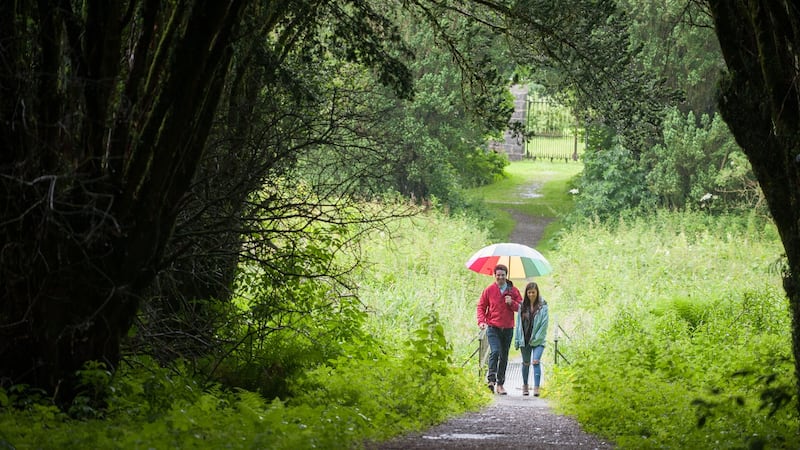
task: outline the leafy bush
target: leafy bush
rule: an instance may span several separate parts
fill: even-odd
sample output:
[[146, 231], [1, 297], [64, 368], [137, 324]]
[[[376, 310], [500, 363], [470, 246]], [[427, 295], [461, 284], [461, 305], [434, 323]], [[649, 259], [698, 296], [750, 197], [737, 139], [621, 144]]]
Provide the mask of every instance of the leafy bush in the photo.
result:
[[668, 315], [670, 320], [677, 322], [679, 321], [686, 324], [688, 328], [688, 332], [695, 330], [706, 321], [709, 311], [712, 306], [710, 301], [703, 299], [694, 299], [683, 296], [679, 296], [658, 303], [653, 312], [658, 315]]
[[[319, 362], [291, 381], [291, 400], [270, 402], [252, 391], [222, 389], [219, 385], [199, 385], [191, 373], [176, 373], [174, 369], [159, 368], [146, 360], [119, 372], [111, 383], [95, 380], [99, 386], [108, 385], [112, 392], [112, 406], [105, 411], [104, 420], [91, 419], [76, 420], [41, 402], [32, 403], [22, 410], [8, 409], [9, 401], [4, 401], [0, 418], [0, 443], [15, 448], [297, 448], [330, 448], [355, 446], [367, 439], [382, 439], [404, 431], [419, 429], [440, 421], [452, 414], [475, 408], [489, 399], [483, 389], [475, 389], [474, 376], [454, 364], [452, 352], [437, 314], [432, 313], [418, 326], [411, 341], [400, 340], [379, 344], [368, 339], [347, 344], [341, 356]], [[0, 398], [8, 399], [8, 393], [4, 392]]]
[[510, 164], [506, 154], [492, 151], [487, 151], [481, 148], [476, 148], [472, 152], [467, 154], [456, 167], [461, 178], [463, 187], [473, 187], [486, 185], [496, 181], [503, 176], [504, 168]]
[[579, 193], [572, 216], [577, 218], [596, 217], [603, 219], [615, 217], [624, 212], [634, 210], [650, 210], [655, 204], [655, 198], [647, 187], [646, 180], [647, 172], [637, 160], [637, 155], [602, 129], [592, 127], [587, 144], [587, 151], [583, 154], [584, 169], [583, 174], [578, 178], [577, 183]]
[[579, 193], [572, 219], [596, 216], [603, 220], [636, 211], [653, 212], [656, 206], [675, 209], [702, 209], [716, 213], [759, 210], [762, 214], [766, 213], [763, 196], [752, 172], [749, 162], [720, 117], [703, 115], [698, 118], [690, 112], [684, 116], [676, 107], [665, 111], [663, 126], [663, 140], [649, 148], [631, 148], [631, 143], [623, 141], [610, 130], [599, 127], [589, 127], [587, 150], [583, 156], [585, 169], [578, 183]]
[[730, 208], [746, 209], [756, 206], [762, 197], [747, 159], [719, 115], [709, 116], [704, 114], [698, 118], [691, 112], [683, 116], [676, 107], [667, 112], [663, 124], [664, 141], [643, 154], [642, 162], [645, 167], [649, 167], [647, 182], [653, 193], [659, 197], [662, 206], [679, 208], [692, 207], [704, 207], [720, 211]]

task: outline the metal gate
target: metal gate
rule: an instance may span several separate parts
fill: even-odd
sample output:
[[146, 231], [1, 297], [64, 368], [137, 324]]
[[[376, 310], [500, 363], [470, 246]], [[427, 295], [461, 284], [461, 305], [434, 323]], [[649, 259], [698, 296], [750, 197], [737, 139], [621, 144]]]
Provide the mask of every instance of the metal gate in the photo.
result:
[[566, 107], [547, 97], [538, 97], [530, 94], [527, 99], [525, 157], [536, 160], [564, 161], [562, 162], [577, 161], [585, 148], [584, 132], [578, 121]]

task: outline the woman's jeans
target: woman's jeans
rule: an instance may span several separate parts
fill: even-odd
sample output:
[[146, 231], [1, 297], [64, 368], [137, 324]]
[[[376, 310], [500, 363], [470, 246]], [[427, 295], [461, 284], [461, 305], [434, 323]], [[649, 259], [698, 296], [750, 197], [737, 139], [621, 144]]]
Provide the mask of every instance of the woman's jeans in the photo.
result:
[[486, 334], [490, 350], [487, 378], [489, 383], [495, 382], [499, 385], [503, 385], [505, 381], [505, 376], [508, 363], [509, 350], [513, 339], [514, 328], [501, 328], [489, 326]]
[[529, 373], [531, 362], [532, 360], [537, 362], [533, 364], [534, 372], [534, 387], [539, 387], [541, 378], [541, 366], [540, 362], [544, 349], [544, 345], [534, 347], [526, 346], [520, 347], [522, 359], [522, 374], [523, 384], [528, 385]]

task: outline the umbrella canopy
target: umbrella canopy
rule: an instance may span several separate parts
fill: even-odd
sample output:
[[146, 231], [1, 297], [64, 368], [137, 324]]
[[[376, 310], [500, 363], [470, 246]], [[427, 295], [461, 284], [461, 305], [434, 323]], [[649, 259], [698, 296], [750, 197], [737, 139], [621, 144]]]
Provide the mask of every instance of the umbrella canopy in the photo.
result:
[[493, 275], [494, 267], [498, 264], [506, 265], [509, 269], [508, 278], [515, 279], [525, 279], [548, 274], [552, 272], [552, 268], [550, 264], [542, 254], [533, 248], [521, 244], [511, 243], [498, 243], [484, 247], [473, 254], [466, 263], [466, 267], [475, 272], [487, 275]]

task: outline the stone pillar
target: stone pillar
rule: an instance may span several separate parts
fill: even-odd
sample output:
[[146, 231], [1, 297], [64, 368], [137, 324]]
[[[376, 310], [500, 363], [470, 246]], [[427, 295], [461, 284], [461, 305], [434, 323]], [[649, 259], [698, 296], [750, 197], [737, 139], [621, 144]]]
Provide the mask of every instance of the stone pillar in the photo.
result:
[[[489, 149], [505, 153], [510, 161], [516, 161], [522, 159], [525, 155], [525, 138], [520, 134], [514, 134], [511, 129], [507, 129], [504, 134], [504, 141], [489, 141]], [[527, 102], [528, 88], [524, 85], [513, 85], [510, 89], [514, 99], [514, 111], [508, 123], [520, 123], [525, 124], [527, 117]]]

